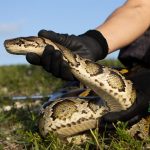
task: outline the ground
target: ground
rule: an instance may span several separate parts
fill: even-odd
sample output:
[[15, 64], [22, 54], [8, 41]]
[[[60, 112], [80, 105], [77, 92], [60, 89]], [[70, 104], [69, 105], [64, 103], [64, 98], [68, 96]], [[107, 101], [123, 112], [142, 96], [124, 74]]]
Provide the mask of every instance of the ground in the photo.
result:
[[[0, 150], [60, 150], [64, 149], [67, 150], [90, 150], [94, 149], [129, 150], [139, 150], [144, 149], [144, 147], [148, 147], [150, 143], [149, 135], [146, 139], [142, 139], [136, 136], [131, 136], [127, 131], [127, 125], [124, 123], [117, 123], [115, 131], [111, 132], [104, 131], [102, 134], [98, 134], [97, 130], [90, 131], [91, 139], [82, 145], [74, 145], [66, 143], [64, 140], [60, 140], [56, 135], [50, 134], [46, 139], [42, 138], [38, 131], [38, 127], [39, 111], [46, 98], [41, 100], [37, 98], [34, 102], [31, 98], [23, 101], [12, 101], [11, 97], [14, 96], [23, 95], [27, 96], [32, 95], [47, 95], [61, 88], [64, 82], [60, 80], [55, 78], [42, 70], [42, 68], [32, 66], [28, 65], [20, 65], [16, 66], [4, 66], [0, 67], [0, 103], [1, 107], [0, 108]], [[114, 64], [118, 66], [118, 62], [113, 61]]]

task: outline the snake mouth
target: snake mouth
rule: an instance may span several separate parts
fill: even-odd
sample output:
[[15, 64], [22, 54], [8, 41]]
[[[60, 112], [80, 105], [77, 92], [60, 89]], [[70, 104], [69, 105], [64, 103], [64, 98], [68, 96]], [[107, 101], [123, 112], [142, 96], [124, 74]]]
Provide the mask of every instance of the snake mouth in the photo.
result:
[[10, 46], [11, 48], [11, 44], [12, 45], [10, 40], [5, 40], [4, 42], [4, 46], [7, 52], [12, 54], [11, 50]]
[[10, 53], [11, 53], [11, 49], [15, 48], [14, 47], [14, 41], [12, 40], [8, 40], [10, 39], [4, 41], [4, 46], [6, 50]]
[[21, 55], [22, 53], [19, 51], [17, 51], [16, 46], [15, 48], [13, 42], [14, 44], [14, 42], [10, 40], [5, 40], [4, 42], [4, 46], [7, 52], [11, 54]]
[[4, 46], [7, 52], [11, 54], [22, 55], [26, 52], [22, 47], [20, 41], [19, 42], [18, 38], [14, 39], [9, 39], [4, 41]]
[[4, 46], [6, 49], [9, 48], [9, 43], [8, 45], [9, 40], [5, 40], [4, 42]]

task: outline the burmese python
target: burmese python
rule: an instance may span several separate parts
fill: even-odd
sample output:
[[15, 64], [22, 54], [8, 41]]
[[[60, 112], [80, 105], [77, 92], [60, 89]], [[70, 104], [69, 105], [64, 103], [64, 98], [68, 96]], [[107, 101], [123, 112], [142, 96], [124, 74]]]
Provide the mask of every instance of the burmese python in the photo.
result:
[[83, 131], [90, 129], [95, 128], [97, 121], [101, 116], [109, 111], [116, 111], [125, 110], [132, 105], [136, 98], [136, 94], [131, 81], [125, 79], [118, 71], [108, 67], [103, 66], [90, 60], [83, 58], [76, 54], [74, 54], [68, 49], [62, 46], [47, 39], [40, 37], [31, 37], [21, 37], [13, 39], [7, 40], [4, 43], [5, 48], [9, 53], [16, 54], [25, 54], [28, 52], [33, 52], [41, 55], [44, 49], [47, 44], [54, 46], [55, 50], [60, 50], [63, 56], [63, 59], [69, 64], [71, 71], [76, 78], [82, 83], [90, 88], [106, 102], [106, 106], [103, 106], [97, 103], [99, 102], [88, 101], [78, 98], [77, 99], [69, 98], [59, 99], [53, 102], [43, 110], [43, 116], [40, 121], [40, 125], [39, 125], [41, 133], [45, 136], [49, 131], [54, 131], [61, 135], [66, 136], [70, 136]]

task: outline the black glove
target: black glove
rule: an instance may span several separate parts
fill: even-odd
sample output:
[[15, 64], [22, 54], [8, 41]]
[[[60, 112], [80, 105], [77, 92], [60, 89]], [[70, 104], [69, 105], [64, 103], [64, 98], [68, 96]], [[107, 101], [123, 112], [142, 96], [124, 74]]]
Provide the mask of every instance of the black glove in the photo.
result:
[[[38, 35], [39, 36], [52, 40], [52, 41], [60, 44], [70, 49], [73, 53], [78, 54], [83, 57], [89, 59], [93, 61], [96, 61], [102, 59], [106, 57], [108, 53], [108, 47], [106, 39], [105, 39], [101, 33], [95, 30], [90, 30], [83, 34], [78, 36], [73, 35], [63, 34], [56, 33], [52, 31], [41, 30]], [[44, 51], [41, 57], [37, 55], [34, 53], [28, 53], [26, 56], [27, 61], [32, 64], [37, 65], [41, 65], [46, 71], [51, 72], [54, 76], [59, 77], [66, 80], [74, 80], [74, 78], [69, 69], [69, 67], [68, 65], [62, 58], [61, 52], [57, 51], [56, 52], [52, 46], [47, 46]]]
[[118, 121], [128, 122], [128, 124], [132, 124], [134, 123], [133, 118], [135, 118], [137, 115], [139, 120], [141, 118], [144, 116], [150, 115], [150, 80], [150, 69], [142, 67], [142, 68], [137, 71], [138, 72], [132, 73], [132, 76], [130, 76], [130, 80], [133, 82], [133, 86], [135, 87], [137, 92], [137, 96], [136, 100], [132, 106], [126, 110], [125, 110], [118, 112], [111, 112], [103, 116], [102, 120], [100, 120], [100, 127], [106, 125], [104, 124], [108, 124], [108, 126], [112, 126], [112, 123], [116, 123]]
[[[116, 127], [118, 122], [109, 122], [107, 119], [106, 121], [104, 117], [102, 117], [101, 119], [100, 117], [99, 124], [99, 129], [100, 133], [104, 133], [102, 132], [107, 131], [114, 130]], [[130, 127], [140, 121], [143, 116], [141, 115], [137, 115], [135, 116], [129, 120], [124, 122], [128, 123], [127, 124], [126, 128], [127, 127], [130, 128]]]

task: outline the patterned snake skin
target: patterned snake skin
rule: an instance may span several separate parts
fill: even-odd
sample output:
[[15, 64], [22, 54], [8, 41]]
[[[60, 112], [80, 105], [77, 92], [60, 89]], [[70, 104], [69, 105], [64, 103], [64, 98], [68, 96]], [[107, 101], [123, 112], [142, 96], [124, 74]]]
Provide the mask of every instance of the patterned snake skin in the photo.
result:
[[21, 37], [13, 39], [7, 40], [4, 43], [5, 48], [9, 53], [16, 54], [25, 54], [28, 52], [33, 52], [41, 55], [44, 49], [47, 44], [54, 46], [55, 50], [61, 51], [64, 60], [69, 64], [72, 74], [82, 83], [94, 91], [98, 95], [107, 102], [105, 107], [94, 102], [90, 101], [86, 101], [83, 99], [77, 99], [69, 98], [59, 99], [53, 102], [47, 107], [43, 111], [43, 116], [40, 121], [39, 126], [41, 134], [44, 136], [50, 131], [52, 131], [64, 136], [70, 136], [83, 131], [90, 129], [95, 128], [97, 120], [104, 114], [109, 111], [116, 111], [125, 110], [132, 105], [136, 98], [136, 94], [131, 81], [125, 79], [125, 77], [121, 75], [118, 71], [101, 65], [84, 58], [83, 58], [78, 55], [74, 54], [68, 49], [62, 46], [47, 39], [39, 37]]

